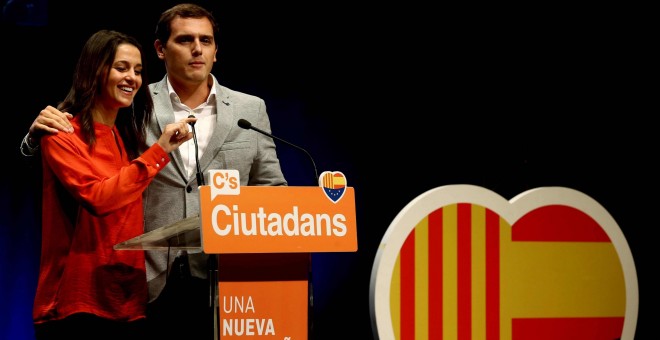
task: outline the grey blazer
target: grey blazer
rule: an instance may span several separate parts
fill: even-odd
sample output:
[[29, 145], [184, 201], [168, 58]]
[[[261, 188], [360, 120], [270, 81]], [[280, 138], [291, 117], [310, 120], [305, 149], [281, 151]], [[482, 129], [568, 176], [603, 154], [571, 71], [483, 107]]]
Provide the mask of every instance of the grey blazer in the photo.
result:
[[[221, 85], [213, 78], [217, 92], [217, 106], [216, 125], [207, 147], [200, 160], [200, 166], [203, 173], [208, 177], [208, 170], [219, 169], [235, 169], [239, 171], [241, 185], [287, 185], [281, 169], [274, 142], [272, 139], [254, 131], [238, 127], [237, 123], [239, 119], [247, 119], [253, 126], [271, 133], [271, 127], [264, 100], [258, 97], [235, 91]], [[183, 219], [199, 215], [199, 197], [198, 186], [195, 174], [188, 176], [178, 149], [170, 154], [171, 162], [156, 176], [143, 194], [144, 201], [145, 232], [170, 225]], [[165, 125], [175, 121], [172, 104], [167, 89], [166, 76], [160, 81], [149, 85], [154, 103], [155, 116], [147, 131], [147, 145], [152, 145], [160, 136]], [[176, 254], [168, 254], [168, 250], [149, 250], [145, 252], [150, 302], [156, 299], [165, 286], [166, 273]], [[189, 255], [192, 275], [202, 278], [207, 276], [206, 255], [201, 253]]]

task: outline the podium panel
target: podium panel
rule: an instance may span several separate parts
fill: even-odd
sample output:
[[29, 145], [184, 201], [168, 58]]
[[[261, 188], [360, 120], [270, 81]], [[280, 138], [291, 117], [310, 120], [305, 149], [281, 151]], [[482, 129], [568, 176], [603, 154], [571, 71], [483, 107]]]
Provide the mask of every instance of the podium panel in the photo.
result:
[[343, 174], [326, 172], [321, 176], [319, 187], [230, 186], [236, 182], [239, 174], [227, 171], [210, 171], [211, 185], [200, 187], [201, 244], [205, 253], [218, 254], [218, 295], [219, 313], [218, 336], [222, 339], [267, 338], [307, 340], [310, 326], [309, 318], [312, 299], [309, 284], [311, 268], [311, 252], [357, 252], [357, 236], [354, 189], [347, 186]]
[[219, 337], [224, 340], [252, 338], [308, 339], [309, 292], [308, 288], [310, 253], [275, 253], [273, 254], [219, 254], [219, 306], [220, 310]]

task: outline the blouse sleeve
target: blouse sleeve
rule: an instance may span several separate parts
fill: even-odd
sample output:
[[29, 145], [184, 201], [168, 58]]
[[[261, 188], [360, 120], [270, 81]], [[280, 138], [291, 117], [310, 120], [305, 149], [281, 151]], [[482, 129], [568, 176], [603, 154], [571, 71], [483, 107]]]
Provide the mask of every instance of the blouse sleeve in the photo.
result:
[[97, 146], [93, 152], [88, 151], [86, 144], [79, 143], [73, 138], [59, 137], [65, 134], [43, 136], [41, 143], [44, 171], [49, 169], [57, 178], [72, 196], [93, 213], [101, 215], [111, 212], [141, 198], [142, 193], [159, 171], [169, 164], [170, 159], [161, 146], [156, 143], [137, 158], [129, 162], [124, 154], [121, 158], [111, 155], [109, 151]]

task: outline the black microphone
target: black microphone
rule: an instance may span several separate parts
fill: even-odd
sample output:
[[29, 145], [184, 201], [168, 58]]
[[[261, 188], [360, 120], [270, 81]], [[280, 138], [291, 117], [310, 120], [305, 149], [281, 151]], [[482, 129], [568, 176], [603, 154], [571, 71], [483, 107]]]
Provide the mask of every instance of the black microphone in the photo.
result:
[[[218, 328], [217, 324], [218, 316], [218, 304], [219, 298], [217, 288], [218, 290], [218, 258], [219, 254], [209, 254], [207, 261], [209, 280], [209, 306], [213, 308], [214, 324], [214, 329]], [[198, 145], [196, 133], [194, 126], [195, 122], [189, 122], [193, 133], [193, 139], [195, 147], [196, 173], [196, 177], [198, 185], [202, 186], [206, 184], [201, 170], [198, 153]], [[196, 118], [192, 114], [187, 117], [190, 118]]]
[[[191, 127], [193, 134], [193, 139], [195, 147], [196, 172], [196, 176], [199, 187], [205, 185], [204, 178], [201, 169], [198, 154], [198, 145], [195, 128], [194, 127], [195, 122], [190, 122], [189, 124]], [[187, 117], [190, 118], [195, 118], [195, 116], [191, 114]]]
[[312, 163], [314, 169], [315, 179], [313, 183], [317, 183], [319, 178], [319, 177], [315, 163], [311, 155], [306, 150], [301, 147], [275, 136], [267, 132], [255, 127], [248, 121], [244, 119], [238, 119], [238, 126], [244, 129], [251, 129], [256, 131], [273, 139], [275, 139], [285, 143], [304, 152], [308, 156]]
[[[319, 177], [315, 163], [311, 155], [308, 151], [303, 148], [273, 135], [267, 132], [255, 127], [248, 121], [244, 119], [238, 119], [238, 126], [244, 129], [251, 129], [256, 131], [273, 139], [276, 139], [302, 151], [308, 156], [313, 165], [315, 178], [313, 183], [318, 184]], [[312, 264], [311, 266], [312, 259], [312, 255], [310, 252], [309, 257], [308, 286], [308, 307], [309, 311], [308, 318], [308, 329], [312, 328], [314, 323], [309, 320], [313, 320], [313, 314], [312, 316], [313, 306], [313, 295]]]

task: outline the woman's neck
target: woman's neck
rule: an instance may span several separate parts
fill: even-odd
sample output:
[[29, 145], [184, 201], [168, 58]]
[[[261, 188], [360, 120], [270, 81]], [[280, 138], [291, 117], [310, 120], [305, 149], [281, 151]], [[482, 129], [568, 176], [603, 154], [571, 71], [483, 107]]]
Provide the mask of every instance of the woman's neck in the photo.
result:
[[92, 113], [92, 117], [95, 122], [103, 124], [112, 127], [115, 125], [116, 118], [119, 110], [108, 110], [102, 107], [97, 106], [93, 109]]

